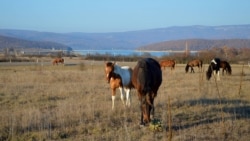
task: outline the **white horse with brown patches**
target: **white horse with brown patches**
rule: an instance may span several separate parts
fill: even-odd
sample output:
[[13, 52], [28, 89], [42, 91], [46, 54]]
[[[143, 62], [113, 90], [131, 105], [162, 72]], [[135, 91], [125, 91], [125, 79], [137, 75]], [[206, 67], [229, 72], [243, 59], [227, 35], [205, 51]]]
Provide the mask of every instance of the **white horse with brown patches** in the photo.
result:
[[[105, 65], [105, 70], [107, 82], [110, 83], [110, 86], [112, 90], [112, 111], [114, 108], [114, 104], [116, 92], [116, 88], [119, 88], [121, 95], [121, 99], [124, 105], [130, 107], [131, 102], [131, 98], [130, 93], [132, 87], [133, 87], [131, 79], [132, 79], [132, 69], [128, 66], [122, 66], [122, 67], [117, 65], [117, 64], [111, 62], [107, 62]], [[126, 101], [124, 104], [124, 97], [126, 97]]]

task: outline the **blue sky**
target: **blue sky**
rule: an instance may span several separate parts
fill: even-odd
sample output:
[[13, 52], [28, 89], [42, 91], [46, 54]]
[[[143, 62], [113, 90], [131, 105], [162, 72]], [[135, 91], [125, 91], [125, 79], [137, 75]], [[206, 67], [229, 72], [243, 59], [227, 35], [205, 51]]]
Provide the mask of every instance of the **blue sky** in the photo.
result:
[[0, 29], [19, 29], [53, 32], [118, 32], [140, 30], [176, 26], [203, 25], [209, 26], [228, 25], [250, 24], [250, 0], [1, 0], [0, 5]]

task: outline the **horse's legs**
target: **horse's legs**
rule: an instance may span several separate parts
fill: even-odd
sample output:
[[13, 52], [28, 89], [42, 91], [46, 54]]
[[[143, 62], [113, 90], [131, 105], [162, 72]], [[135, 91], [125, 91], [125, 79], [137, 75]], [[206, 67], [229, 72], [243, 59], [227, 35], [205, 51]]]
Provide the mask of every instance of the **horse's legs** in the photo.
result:
[[143, 107], [147, 105], [144, 105], [144, 101], [145, 103], [146, 101], [145, 97], [140, 95], [140, 103], [141, 117], [141, 121], [140, 126], [144, 126], [145, 125], [144, 118], [144, 111], [146, 111], [146, 109], [143, 109], [147, 107]]
[[194, 73], [194, 70], [192, 66], [191, 69], [191, 73]]
[[152, 101], [152, 103], [150, 111], [151, 111], [150, 114], [150, 119], [154, 119], [154, 112], [155, 110], [154, 105], [154, 101]]
[[150, 115], [150, 119], [154, 119], [154, 110], [155, 112], [154, 103], [151, 108], [152, 108], [151, 111]]
[[215, 71], [217, 72], [217, 81], [220, 81], [219, 71]]
[[130, 107], [131, 98], [130, 95], [130, 89], [129, 88], [125, 88], [126, 98], [126, 106]]
[[119, 87], [120, 92], [121, 96], [121, 99], [124, 106], [124, 91], [123, 87]]
[[229, 69], [227, 67], [225, 70], [227, 75], [229, 75]]
[[213, 70], [213, 74], [216, 75], [217, 73], [217, 71], [215, 70]]
[[141, 100], [141, 107], [140, 105], [141, 110], [140, 108], [141, 112], [141, 121], [140, 125], [143, 126], [144, 126], [143, 111], [143, 106], [142, 108], [143, 105]]
[[114, 89], [116, 88], [112, 89], [112, 111], [114, 108], [115, 96], [116, 89]]
[[171, 75], [174, 71], [174, 67], [172, 65], [171, 70]]

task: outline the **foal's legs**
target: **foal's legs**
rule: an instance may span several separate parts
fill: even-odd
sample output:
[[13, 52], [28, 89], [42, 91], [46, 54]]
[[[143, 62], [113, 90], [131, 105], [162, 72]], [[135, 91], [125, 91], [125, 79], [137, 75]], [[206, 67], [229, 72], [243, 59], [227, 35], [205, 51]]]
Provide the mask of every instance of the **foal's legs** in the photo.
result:
[[121, 99], [124, 106], [124, 91], [123, 87], [119, 87], [119, 88], [121, 95]]
[[124, 88], [126, 95], [126, 106], [130, 107], [131, 98], [130, 95], [130, 89], [128, 88]]
[[114, 109], [114, 105], [115, 99], [116, 88], [113, 88], [112, 91], [112, 111]]

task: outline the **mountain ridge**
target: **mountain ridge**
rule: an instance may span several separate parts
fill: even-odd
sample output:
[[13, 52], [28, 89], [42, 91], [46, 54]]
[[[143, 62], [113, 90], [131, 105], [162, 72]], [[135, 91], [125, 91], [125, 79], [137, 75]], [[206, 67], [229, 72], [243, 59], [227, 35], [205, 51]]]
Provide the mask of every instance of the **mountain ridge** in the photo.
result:
[[76, 32], [62, 33], [44, 32], [25, 30], [0, 29], [0, 35], [17, 38], [34, 41], [48, 41], [55, 42], [69, 46], [75, 49], [135, 49], [147, 45], [162, 42], [175, 40], [194, 39], [214, 39], [212, 40], [221, 39], [250, 39], [250, 23], [245, 25], [233, 25], [211, 26], [194, 25], [192, 26], [175, 26], [163, 28], [159, 28], [144, 30], [133, 31], [121, 32], [93, 33]]
[[173, 50], [186, 50], [186, 46], [188, 50], [196, 51], [203, 50], [207, 50], [213, 48], [227, 47], [228, 48], [250, 48], [250, 39], [184, 39], [182, 40], [176, 40], [161, 42], [147, 45], [137, 48], [139, 50], [154, 50], [158, 51]]
[[59, 43], [48, 41], [33, 41], [17, 38], [5, 36], [0, 35], [0, 49], [2, 49], [2, 50], [7, 48], [20, 49], [40, 49], [48, 49], [53, 50], [51, 49], [60, 50], [73, 50], [70, 47]]

